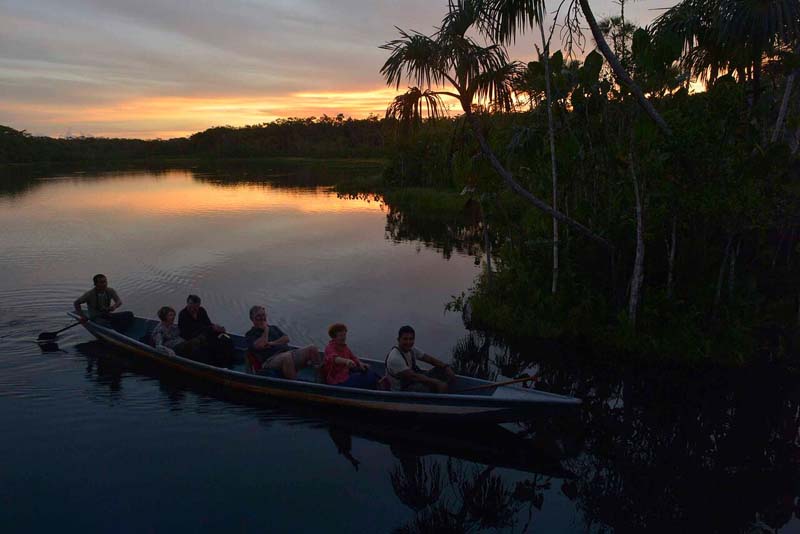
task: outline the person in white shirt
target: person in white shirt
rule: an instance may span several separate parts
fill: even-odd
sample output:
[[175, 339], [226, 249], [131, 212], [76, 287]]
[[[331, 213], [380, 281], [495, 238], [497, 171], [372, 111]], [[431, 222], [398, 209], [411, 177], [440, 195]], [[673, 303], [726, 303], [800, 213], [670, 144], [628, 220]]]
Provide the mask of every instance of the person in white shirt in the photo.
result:
[[[402, 391], [446, 393], [455, 380], [455, 374], [449, 365], [415, 347], [415, 332], [412, 327], [407, 325], [400, 328], [398, 333], [397, 346], [393, 347], [386, 359], [386, 371], [393, 391]], [[424, 371], [417, 366], [417, 361], [421, 361], [434, 366], [430, 370]]]

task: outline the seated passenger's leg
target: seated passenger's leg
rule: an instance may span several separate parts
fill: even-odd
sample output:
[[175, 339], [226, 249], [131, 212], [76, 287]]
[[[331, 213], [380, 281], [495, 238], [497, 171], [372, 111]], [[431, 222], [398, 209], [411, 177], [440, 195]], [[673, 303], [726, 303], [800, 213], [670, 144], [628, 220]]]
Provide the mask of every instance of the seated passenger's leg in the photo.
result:
[[338, 384], [341, 386], [358, 388], [369, 389], [375, 389], [378, 381], [380, 377], [373, 371], [369, 370], [365, 372], [351, 372], [348, 378], [345, 382]]
[[321, 363], [321, 359], [319, 351], [314, 345], [309, 345], [295, 351], [296, 357], [295, 363], [298, 368], [303, 367], [308, 367], [314, 365], [318, 365]]
[[276, 355], [272, 357], [265, 362], [265, 367], [269, 369], [276, 369], [281, 371], [284, 378], [292, 380], [296, 379], [297, 375], [297, 372], [295, 364], [295, 351], [288, 351]]

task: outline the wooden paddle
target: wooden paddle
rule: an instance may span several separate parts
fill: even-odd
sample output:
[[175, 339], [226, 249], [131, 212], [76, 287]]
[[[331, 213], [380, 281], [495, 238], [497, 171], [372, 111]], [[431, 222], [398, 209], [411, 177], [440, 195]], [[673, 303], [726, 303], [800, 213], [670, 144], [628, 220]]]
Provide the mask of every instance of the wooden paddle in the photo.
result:
[[486, 389], [499, 387], [513, 384], [528, 381], [535, 381], [537, 376], [529, 376], [503, 382], [498, 382], [476, 386], [455, 391], [455, 394]]
[[78, 321], [63, 328], [54, 332], [44, 332], [40, 333], [37, 339], [38, 342], [49, 342], [55, 340], [60, 333], [76, 326], [82, 323], [82, 321]]

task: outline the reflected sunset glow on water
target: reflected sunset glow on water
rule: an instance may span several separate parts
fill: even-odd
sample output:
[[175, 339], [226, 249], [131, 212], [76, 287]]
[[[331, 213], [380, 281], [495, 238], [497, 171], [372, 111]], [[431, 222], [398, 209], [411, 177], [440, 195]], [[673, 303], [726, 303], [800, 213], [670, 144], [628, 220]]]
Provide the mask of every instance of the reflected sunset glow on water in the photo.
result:
[[[96, 212], [113, 211], [123, 216], [156, 215], [185, 215], [195, 213], [206, 213], [231, 214], [274, 210], [310, 213], [381, 212], [382, 203], [370, 200], [338, 198], [336, 193], [324, 186], [295, 189], [291, 188], [280, 188], [268, 183], [247, 183], [234, 186], [198, 181], [190, 170], [171, 170], [143, 184], [141, 174], [117, 174], [100, 181], [94, 180], [91, 185], [91, 197], [88, 199], [85, 181], [74, 177], [51, 180], [47, 187], [34, 191], [28, 199], [27, 218], [43, 212]], [[14, 204], [9, 200], [0, 199], [0, 203], [7, 203], [7, 209], [14, 209]], [[31, 205], [41, 207], [40, 211], [30, 209]]]

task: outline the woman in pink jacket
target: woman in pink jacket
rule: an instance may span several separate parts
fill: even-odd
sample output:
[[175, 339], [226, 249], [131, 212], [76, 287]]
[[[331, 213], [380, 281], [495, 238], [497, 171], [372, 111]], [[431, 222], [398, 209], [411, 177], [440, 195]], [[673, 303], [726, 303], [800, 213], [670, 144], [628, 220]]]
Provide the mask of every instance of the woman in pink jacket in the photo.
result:
[[331, 340], [325, 348], [322, 369], [322, 373], [325, 383], [335, 385], [358, 388], [375, 389], [380, 377], [365, 364], [356, 357], [346, 344], [347, 326], [341, 323], [335, 323], [329, 327], [328, 332]]

